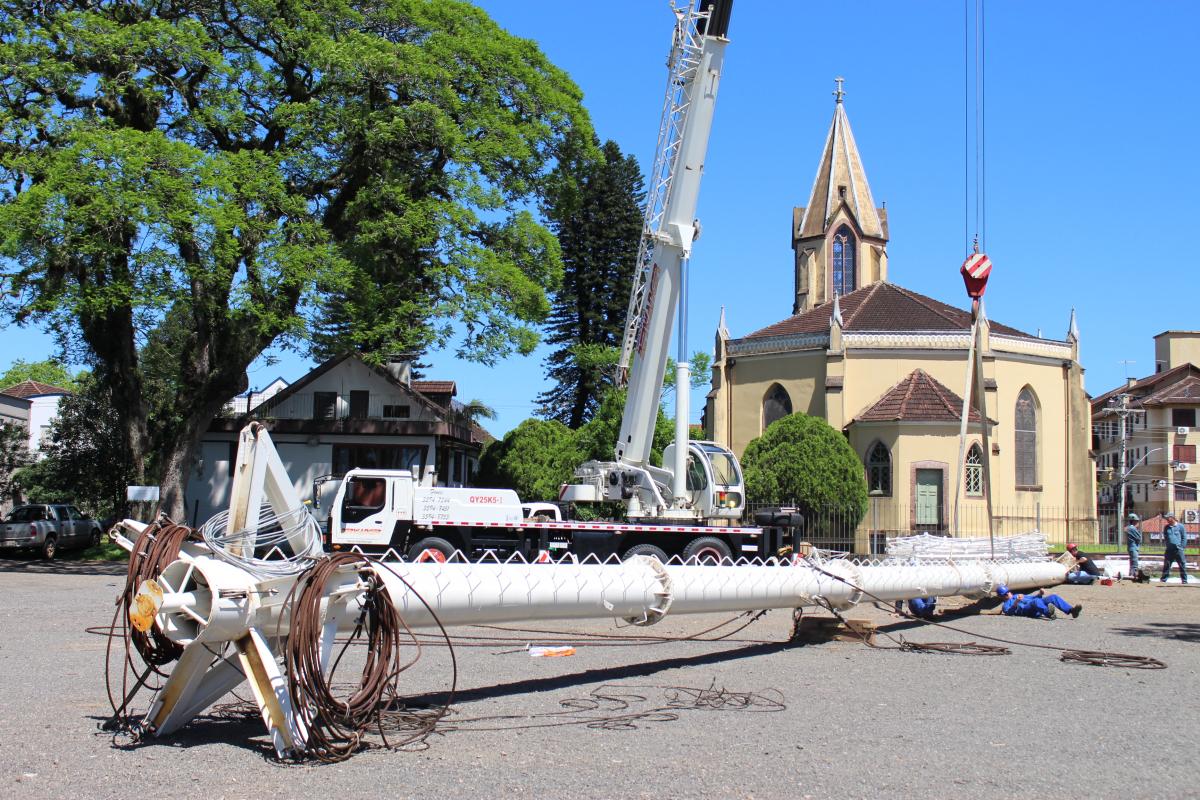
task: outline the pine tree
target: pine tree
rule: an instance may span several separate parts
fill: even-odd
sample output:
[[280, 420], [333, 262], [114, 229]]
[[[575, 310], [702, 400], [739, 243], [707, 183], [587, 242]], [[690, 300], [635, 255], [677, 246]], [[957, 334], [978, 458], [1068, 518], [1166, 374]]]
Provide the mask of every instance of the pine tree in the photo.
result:
[[611, 384], [611, 374], [619, 350], [642, 226], [643, 178], [635, 159], [622, 154], [617, 144], [610, 140], [600, 148], [603, 160], [576, 161], [561, 168], [559, 191], [553, 194], [546, 211], [560, 244], [564, 269], [562, 288], [555, 295], [546, 341], [556, 348], [546, 360], [547, 375], [556, 385], [538, 397], [540, 415], [576, 430], [594, 415], [604, 392]]

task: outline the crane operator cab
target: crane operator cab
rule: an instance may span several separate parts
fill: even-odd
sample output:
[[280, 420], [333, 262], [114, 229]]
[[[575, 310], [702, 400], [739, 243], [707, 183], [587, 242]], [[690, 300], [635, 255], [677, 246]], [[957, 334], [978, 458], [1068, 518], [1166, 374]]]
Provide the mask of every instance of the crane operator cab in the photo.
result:
[[[708, 441], [688, 441], [687, 475], [686, 488], [690, 507], [706, 519], [722, 519], [739, 520], [744, 512], [745, 495], [742, 475], [736, 458], [730, 450], [718, 444]], [[663, 455], [663, 464], [673, 464], [675, 443], [666, 446]]]

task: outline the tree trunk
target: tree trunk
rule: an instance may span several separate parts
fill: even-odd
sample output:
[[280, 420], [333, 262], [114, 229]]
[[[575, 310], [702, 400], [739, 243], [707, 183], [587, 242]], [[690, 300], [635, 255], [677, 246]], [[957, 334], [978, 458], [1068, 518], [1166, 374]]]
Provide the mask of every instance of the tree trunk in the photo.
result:
[[160, 456], [160, 510], [178, 523], [190, 524], [185, 495], [189, 476], [195, 462], [195, 457], [210, 422], [224, 403], [211, 401], [200, 407], [194, 406], [190, 409], [179, 409], [187, 414], [181, 423], [172, 432], [175, 438], [162, 444], [164, 449]]

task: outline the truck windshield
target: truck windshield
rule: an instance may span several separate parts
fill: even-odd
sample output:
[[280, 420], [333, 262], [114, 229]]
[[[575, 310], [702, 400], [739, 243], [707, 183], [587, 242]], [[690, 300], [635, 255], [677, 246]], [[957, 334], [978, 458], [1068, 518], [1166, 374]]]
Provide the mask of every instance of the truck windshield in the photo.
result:
[[739, 485], [741, 481], [737, 465], [731, 454], [723, 449], [707, 445], [704, 449], [708, 455], [713, 468], [714, 479], [716, 483], [731, 486]]

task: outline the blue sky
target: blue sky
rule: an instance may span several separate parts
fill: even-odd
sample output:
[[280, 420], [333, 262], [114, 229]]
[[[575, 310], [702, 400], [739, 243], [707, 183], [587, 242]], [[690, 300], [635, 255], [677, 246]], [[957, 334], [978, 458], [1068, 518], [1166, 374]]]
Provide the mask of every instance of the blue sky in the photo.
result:
[[[1193, 2], [993, 2], [986, 7], [987, 251], [995, 264], [986, 298], [989, 317], [1030, 332], [1063, 339], [1072, 306], [1078, 314], [1088, 391], [1098, 395], [1130, 374], [1153, 373], [1153, 335], [1167, 329], [1200, 329], [1200, 285], [1193, 242], [1198, 216], [1200, 94], [1194, 37], [1200, 14]], [[722, 305], [735, 338], [784, 318], [791, 311], [792, 259], [789, 235], [792, 207], [805, 204], [833, 111], [834, 76], [845, 76], [846, 107], [877, 204], [887, 202], [890, 223], [889, 274], [891, 281], [958, 306], [967, 306], [958, 269], [964, 257], [964, 70], [962, 2], [864, 2], [814, 3], [737, 0], [699, 206], [705, 233], [692, 252], [690, 350], [709, 350]], [[672, 21], [667, 0], [611, 0], [604, 4], [538, 0], [480, 0], [481, 5], [509, 32], [533, 40], [580, 85], [599, 137], [614, 140], [648, 171], [654, 155]], [[489, 427], [499, 436], [533, 413], [535, 396], [544, 389], [541, 352], [489, 368], [457, 362], [448, 352], [429, 355], [429, 378], [457, 380], [460, 400], [482, 399], [501, 414]], [[0, 364], [52, 355], [52, 342], [34, 330], [5, 329]], [[310, 364], [285, 353], [278, 364], [253, 368], [250, 385], [260, 387], [279, 375], [295, 381]], [[693, 392], [693, 420], [697, 420], [704, 391]]]

